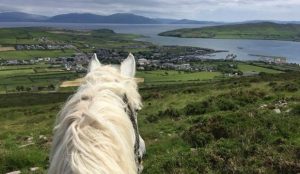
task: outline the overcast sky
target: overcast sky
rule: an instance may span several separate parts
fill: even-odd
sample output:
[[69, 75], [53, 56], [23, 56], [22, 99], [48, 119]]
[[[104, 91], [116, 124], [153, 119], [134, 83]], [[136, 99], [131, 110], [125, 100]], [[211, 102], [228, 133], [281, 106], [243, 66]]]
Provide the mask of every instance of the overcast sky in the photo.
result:
[[260, 20], [289, 20], [300, 21], [300, 0], [0, 0], [0, 12], [13, 11], [18, 11], [51, 16], [59, 14], [75, 12], [80, 13], [92, 13], [104, 15], [115, 13], [133, 13], [150, 17], [183, 19], [183, 18], [199, 20], [228, 21]]

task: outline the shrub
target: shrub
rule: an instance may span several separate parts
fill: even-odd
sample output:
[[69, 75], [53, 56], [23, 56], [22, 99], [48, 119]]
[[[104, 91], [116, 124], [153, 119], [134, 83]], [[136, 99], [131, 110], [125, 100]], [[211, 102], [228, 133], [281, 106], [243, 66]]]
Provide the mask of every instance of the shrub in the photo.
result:
[[202, 132], [202, 130], [194, 127], [191, 128], [183, 133], [182, 137], [187, 143], [191, 145], [191, 147], [203, 147], [207, 144], [212, 140], [213, 140], [213, 135], [209, 133]]
[[298, 86], [294, 83], [289, 83], [285, 84], [277, 84], [272, 86], [272, 89], [275, 91], [283, 91], [294, 92], [298, 91]]
[[160, 118], [156, 115], [152, 115], [154, 114], [148, 116], [144, 119], [148, 122], [151, 123], [156, 123], [159, 119]]
[[284, 87], [285, 90], [291, 92], [296, 92], [298, 89], [297, 85], [292, 83], [288, 83], [290, 84], [286, 84]]
[[159, 111], [159, 115], [158, 113], [159, 116], [163, 117], [167, 116], [172, 118], [176, 118], [180, 117], [181, 113], [180, 115], [180, 111], [174, 108], [169, 108], [163, 111]]
[[251, 91], [245, 90], [247, 91], [234, 91], [214, 97], [210, 97], [209, 99], [199, 102], [195, 102], [187, 104], [184, 109], [185, 114], [190, 115], [199, 115], [217, 111], [232, 111], [236, 110], [241, 106], [245, 106], [249, 104], [253, 104], [254, 103], [260, 99], [265, 99], [266, 95], [267, 94], [263, 91], [259, 90], [249, 90]]
[[293, 113], [296, 115], [300, 115], [300, 104], [296, 105], [295, 105], [293, 109]]
[[231, 100], [229, 99], [222, 98], [220, 99], [216, 102], [216, 104], [219, 109], [219, 110], [223, 111], [234, 110], [238, 109], [237, 105]]
[[275, 82], [270, 82], [268, 85], [271, 87], [273, 87], [277, 85], [277, 83]]
[[203, 102], [198, 102], [187, 104], [184, 109], [186, 114], [189, 115], [193, 115], [202, 114], [206, 113], [206, 111], [209, 106], [209, 102], [205, 101]]

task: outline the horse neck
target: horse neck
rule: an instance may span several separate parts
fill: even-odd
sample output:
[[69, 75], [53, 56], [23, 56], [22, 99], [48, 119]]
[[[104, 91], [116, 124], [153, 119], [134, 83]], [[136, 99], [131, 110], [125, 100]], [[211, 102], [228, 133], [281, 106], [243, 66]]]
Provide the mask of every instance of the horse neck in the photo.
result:
[[[54, 167], [64, 170], [69, 169], [75, 172], [82, 173], [99, 173], [99, 171], [103, 171], [103, 173], [136, 173], [136, 167], [133, 150], [135, 135], [132, 125], [127, 114], [124, 110], [124, 103], [116, 88], [117, 84], [113, 87], [113, 84], [104, 84], [96, 86], [90, 85], [87, 82], [87, 86], [80, 87], [78, 91], [66, 104], [61, 112], [55, 128], [55, 134], [53, 150], [52, 162], [54, 162]], [[63, 157], [67, 161], [72, 161], [67, 163], [56, 163], [53, 161], [58, 161]], [[54, 170], [55, 172], [59, 170]]]

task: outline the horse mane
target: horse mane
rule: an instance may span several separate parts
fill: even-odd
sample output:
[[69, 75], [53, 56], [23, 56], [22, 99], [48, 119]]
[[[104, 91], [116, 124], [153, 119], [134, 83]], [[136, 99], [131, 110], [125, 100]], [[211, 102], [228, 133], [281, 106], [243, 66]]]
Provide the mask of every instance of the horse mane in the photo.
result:
[[50, 159], [50, 163], [49, 174], [70, 173], [76, 173], [97, 174], [101, 173], [105, 174], [116, 173], [121, 174], [126, 173], [137, 173], [137, 167], [135, 162], [135, 158], [133, 150], [135, 139], [134, 130], [126, 112], [124, 109], [127, 104], [123, 102], [124, 93], [128, 100], [128, 104], [137, 109], [141, 108], [141, 101], [140, 96], [137, 90], [137, 85], [133, 78], [122, 76], [116, 68], [109, 66], [102, 66], [86, 75], [77, 91], [66, 103], [58, 115], [55, 125], [54, 132], [54, 137]]

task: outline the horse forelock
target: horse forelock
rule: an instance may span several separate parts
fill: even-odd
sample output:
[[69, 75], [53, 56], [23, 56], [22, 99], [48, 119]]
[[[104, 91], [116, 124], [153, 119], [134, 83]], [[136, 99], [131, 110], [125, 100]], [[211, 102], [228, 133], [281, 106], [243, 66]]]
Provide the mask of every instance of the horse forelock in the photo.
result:
[[137, 167], [134, 158], [133, 148], [135, 140], [134, 130], [126, 112], [124, 110], [125, 104], [123, 100], [124, 93], [128, 99], [128, 103], [136, 109], [141, 108], [141, 101], [140, 96], [137, 90], [137, 85], [134, 79], [122, 76], [115, 68], [108, 66], [103, 66], [100, 68], [87, 74], [77, 92], [68, 100], [58, 116], [54, 130], [55, 133], [52, 147], [52, 151], [50, 159], [51, 163], [49, 169], [49, 173], [124, 173], [137, 173]]

